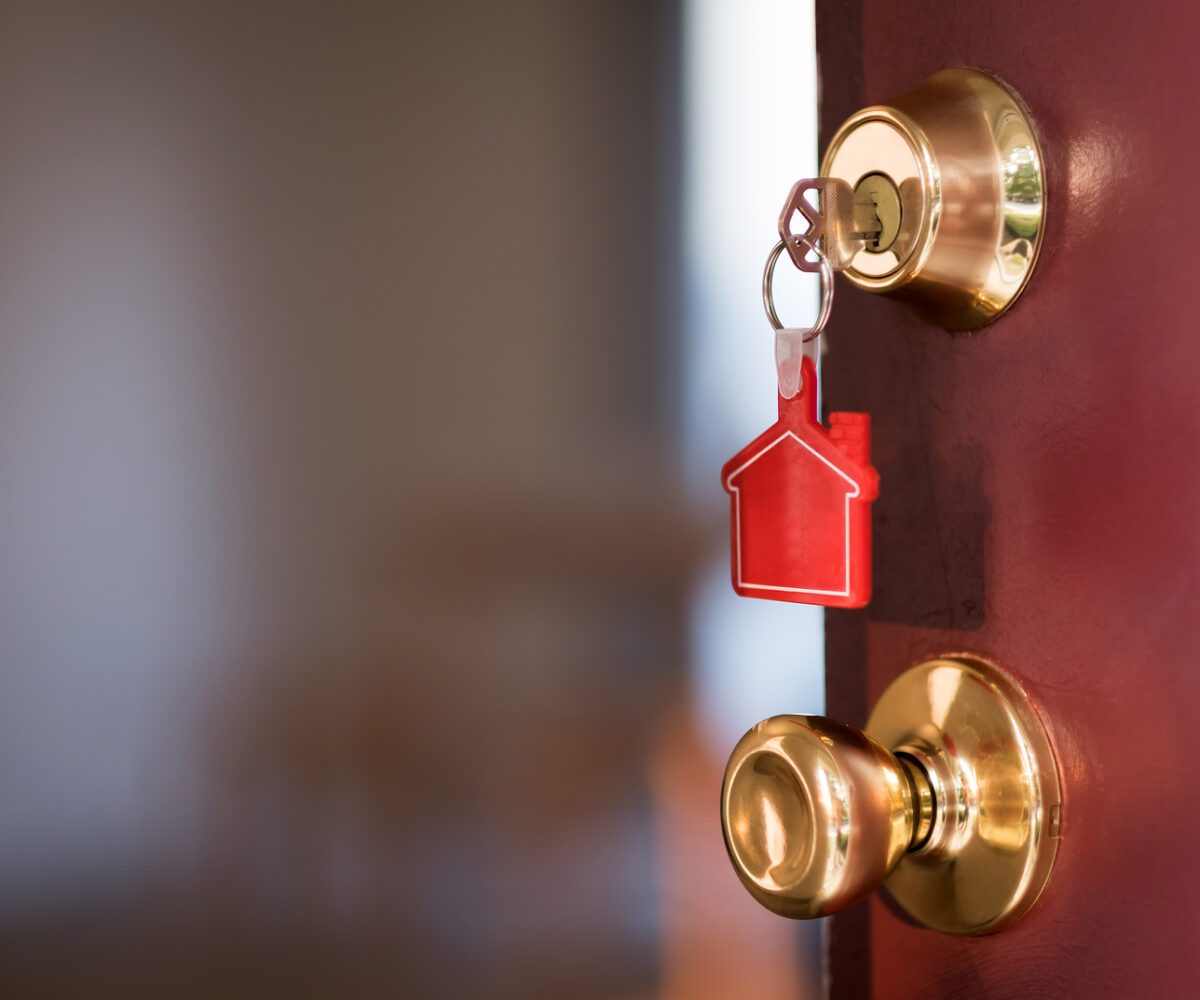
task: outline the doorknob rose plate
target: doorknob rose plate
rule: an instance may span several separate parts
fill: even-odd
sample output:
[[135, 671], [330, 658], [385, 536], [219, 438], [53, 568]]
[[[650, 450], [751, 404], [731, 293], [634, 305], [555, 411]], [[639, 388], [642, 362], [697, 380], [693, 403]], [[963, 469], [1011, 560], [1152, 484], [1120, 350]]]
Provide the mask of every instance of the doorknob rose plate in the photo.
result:
[[940, 71], [900, 98], [856, 112], [835, 133], [823, 158], [821, 176], [846, 180], [866, 207], [878, 206], [881, 222], [898, 211], [898, 221], [889, 237], [857, 251], [843, 273], [857, 287], [909, 299], [928, 319], [950, 330], [969, 330], [990, 323], [1010, 306], [1025, 287], [1036, 262], [1044, 231], [1045, 193], [1044, 164], [1035, 129], [1019, 98], [998, 80], [978, 70], [957, 68]]
[[761, 904], [786, 917], [809, 918], [835, 913], [883, 884], [898, 906], [919, 923], [952, 934], [982, 934], [1012, 926], [1034, 904], [1048, 880], [1057, 851], [1061, 804], [1059, 776], [1048, 737], [1018, 684], [994, 666], [973, 656], [957, 655], [922, 662], [901, 675], [880, 697], [865, 732], [821, 717], [778, 716], [757, 725], [738, 742], [728, 763], [722, 793], [722, 820], [728, 852], [742, 883]]
[[898, 677], [879, 699], [868, 721], [867, 731], [875, 740], [919, 761], [929, 777], [937, 807], [931, 835], [923, 847], [904, 856], [884, 885], [901, 909], [926, 926], [951, 933], [976, 934], [999, 931], [1016, 923], [1035, 903], [1049, 879], [1059, 847], [1062, 795], [1057, 766], [1047, 732], [1019, 684], [992, 664], [973, 656], [956, 655], [922, 662]]

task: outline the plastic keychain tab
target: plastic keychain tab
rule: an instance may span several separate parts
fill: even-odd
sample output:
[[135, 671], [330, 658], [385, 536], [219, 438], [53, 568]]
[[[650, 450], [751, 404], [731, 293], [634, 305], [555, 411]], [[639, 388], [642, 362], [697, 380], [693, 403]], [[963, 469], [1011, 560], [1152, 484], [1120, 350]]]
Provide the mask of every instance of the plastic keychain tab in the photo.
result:
[[773, 300], [773, 284], [775, 267], [786, 246], [785, 240], [780, 240], [768, 256], [763, 275], [762, 295], [766, 314], [775, 334], [775, 355], [779, 394], [785, 399], [792, 399], [800, 390], [802, 360], [806, 357], [815, 361], [817, 339], [827, 323], [832, 307], [834, 291], [833, 274], [831, 268], [825, 264], [823, 256], [818, 252], [819, 272], [821, 281], [819, 314], [813, 326], [808, 328], [785, 327], [779, 318]]
[[871, 590], [871, 505], [878, 494], [878, 475], [870, 463], [870, 416], [865, 413], [832, 413], [827, 428], [817, 420], [817, 370], [811, 358], [802, 357], [800, 390], [790, 399], [780, 393], [778, 421], [724, 465], [721, 480], [731, 499], [732, 578], [735, 591], [743, 596], [837, 607], [861, 607], [869, 601]]

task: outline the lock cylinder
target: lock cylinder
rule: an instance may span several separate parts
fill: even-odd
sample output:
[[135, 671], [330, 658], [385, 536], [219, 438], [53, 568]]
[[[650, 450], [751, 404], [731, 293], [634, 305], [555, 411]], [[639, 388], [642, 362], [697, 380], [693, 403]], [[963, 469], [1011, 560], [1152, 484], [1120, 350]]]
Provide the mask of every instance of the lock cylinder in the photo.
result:
[[855, 192], [855, 222], [873, 235], [842, 272], [858, 288], [908, 299], [930, 320], [950, 330], [969, 330], [985, 325], [1003, 313], [1025, 288], [1037, 259], [1044, 231], [1045, 185], [1043, 160], [1034, 127], [1019, 98], [1000, 81], [977, 70], [959, 68], [940, 71], [900, 98], [856, 112], [834, 134], [823, 159], [821, 175], [846, 181]]
[[881, 173], [871, 173], [862, 178], [854, 189], [855, 222], [857, 230], [869, 235], [865, 248], [867, 252], [876, 254], [889, 252], [899, 234], [903, 215], [899, 189], [891, 178]]

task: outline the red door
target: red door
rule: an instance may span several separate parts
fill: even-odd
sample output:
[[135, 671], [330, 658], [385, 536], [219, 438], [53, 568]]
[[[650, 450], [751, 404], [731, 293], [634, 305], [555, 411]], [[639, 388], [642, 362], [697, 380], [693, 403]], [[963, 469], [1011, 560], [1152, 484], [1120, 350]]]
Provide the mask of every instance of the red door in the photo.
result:
[[924, 655], [961, 649], [986, 654], [1019, 676], [1041, 708], [1058, 751], [1066, 795], [1058, 865], [1038, 906], [1017, 928], [988, 938], [954, 938], [906, 924], [878, 897], [833, 919], [833, 997], [1179, 997], [1193, 995], [1200, 977], [1200, 867], [1190, 821], [1199, 814], [1192, 745], [1200, 726], [1197, 590], [1200, 562], [1200, 349], [1196, 341], [1193, 261], [1200, 211], [1192, 177], [1200, 152], [1200, 119], [1196, 111], [1200, 9], [1186, 3], [1127, 5], [865, 0], [852, 4], [822, 0], [817, 7], [824, 139], [854, 110], [899, 94], [940, 68], [971, 65], [995, 73], [1022, 95], [1040, 129], [1048, 184], [1047, 235], [1031, 285], [1010, 312], [979, 334], [951, 336], [896, 302], [843, 288], [831, 323], [825, 385], [830, 409], [870, 411], [881, 490], [875, 509], [875, 597], [866, 611], [828, 612], [828, 715], [860, 724], [888, 681]]

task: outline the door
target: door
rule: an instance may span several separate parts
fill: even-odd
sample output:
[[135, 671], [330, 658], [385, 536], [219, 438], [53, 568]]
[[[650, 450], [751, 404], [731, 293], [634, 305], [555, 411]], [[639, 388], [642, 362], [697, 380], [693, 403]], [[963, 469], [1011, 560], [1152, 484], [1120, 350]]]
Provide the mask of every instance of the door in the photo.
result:
[[1031, 284], [1009, 314], [976, 335], [951, 335], [922, 321], [900, 303], [844, 288], [833, 313], [824, 386], [830, 409], [870, 411], [881, 487], [875, 510], [875, 595], [868, 610], [828, 612], [827, 714], [860, 725], [885, 685], [926, 654], [963, 650], [987, 654], [1021, 678], [1044, 716], [1057, 750], [1065, 792], [1061, 846], [1053, 877], [1037, 906], [1018, 927], [989, 938], [954, 938], [904, 923], [879, 897], [833, 918], [830, 940], [833, 997], [1170, 997], [1190, 995], [1200, 974], [1200, 874], [1190, 822], [1198, 813], [1191, 741], [1200, 726], [1200, 675], [1194, 662], [1200, 624], [1196, 611], [1200, 553], [1200, 421], [1196, 401], [1200, 376], [1188, 235], [1200, 226], [1200, 208], [1188, 179], [1200, 147], [1194, 103], [1199, 12], [1187, 4], [1154, 4], [1152, 9], [1058, 3], [820, 2], [817, 9], [824, 141], [857, 108], [886, 99], [947, 66], [976, 66], [1006, 80], [1025, 100], [1040, 130], [1048, 184], [1047, 235]]

